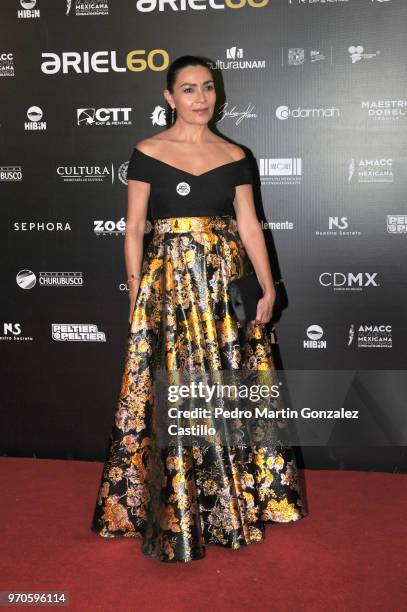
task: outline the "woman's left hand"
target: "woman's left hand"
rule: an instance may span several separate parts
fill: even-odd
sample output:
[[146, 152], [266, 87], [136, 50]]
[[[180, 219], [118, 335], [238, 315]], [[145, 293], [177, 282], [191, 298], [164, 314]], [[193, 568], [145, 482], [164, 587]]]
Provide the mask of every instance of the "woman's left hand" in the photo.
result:
[[256, 314], [255, 323], [258, 324], [268, 323], [271, 319], [273, 311], [274, 304], [276, 297], [276, 292], [273, 286], [272, 291], [266, 294], [258, 301]]

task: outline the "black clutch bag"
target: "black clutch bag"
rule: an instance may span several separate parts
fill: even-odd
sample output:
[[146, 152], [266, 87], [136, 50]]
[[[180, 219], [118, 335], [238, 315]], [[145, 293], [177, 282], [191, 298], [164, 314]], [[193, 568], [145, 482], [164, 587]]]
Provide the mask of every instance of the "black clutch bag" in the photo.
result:
[[[263, 292], [260, 284], [257, 278], [256, 274], [248, 274], [229, 282], [229, 290], [232, 306], [237, 319], [242, 325], [255, 319], [257, 310], [257, 303], [263, 297]], [[272, 320], [282, 311], [286, 296], [282, 281], [275, 282], [276, 296], [273, 308]]]

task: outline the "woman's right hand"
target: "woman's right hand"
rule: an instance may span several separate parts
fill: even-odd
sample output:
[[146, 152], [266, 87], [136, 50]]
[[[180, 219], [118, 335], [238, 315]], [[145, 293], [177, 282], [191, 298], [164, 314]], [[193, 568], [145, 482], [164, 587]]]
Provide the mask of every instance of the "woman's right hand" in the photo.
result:
[[132, 281], [128, 283], [129, 287], [130, 311], [129, 309], [129, 324], [131, 324], [133, 316], [134, 309], [137, 296], [140, 282], [140, 278], [136, 280], [132, 280]]

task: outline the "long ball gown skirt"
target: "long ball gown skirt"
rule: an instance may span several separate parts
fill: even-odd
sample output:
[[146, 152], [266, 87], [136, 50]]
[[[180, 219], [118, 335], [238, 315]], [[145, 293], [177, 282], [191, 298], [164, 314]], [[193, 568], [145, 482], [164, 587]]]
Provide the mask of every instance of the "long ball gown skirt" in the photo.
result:
[[226, 445], [157, 445], [152, 427], [153, 412], [160, 409], [153, 392], [155, 372], [159, 370], [183, 371], [247, 369], [254, 370], [274, 370], [270, 338], [265, 325], [250, 322], [242, 328], [234, 317], [227, 287], [229, 280], [245, 274], [251, 265], [239, 236], [235, 218], [227, 216], [161, 218], [154, 220], [154, 234], [144, 256], [140, 284], [128, 337], [128, 346], [122, 383], [110, 438], [110, 444], [97, 497], [91, 529], [104, 538], [125, 537], [141, 538], [141, 554], [167, 562], [187, 562], [205, 557], [205, 545], [216, 545], [234, 549], [265, 539], [265, 523], [297, 521], [308, 514], [299, 478], [293, 449], [289, 445], [277, 447], [248, 445], [238, 448]]

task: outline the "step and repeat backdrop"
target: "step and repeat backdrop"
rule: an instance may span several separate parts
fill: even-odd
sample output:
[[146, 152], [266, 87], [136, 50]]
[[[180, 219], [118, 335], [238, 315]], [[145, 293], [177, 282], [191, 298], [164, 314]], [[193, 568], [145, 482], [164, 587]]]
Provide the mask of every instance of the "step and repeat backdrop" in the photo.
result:
[[[105, 1], [45, 0], [3, 0], [0, 9], [0, 160], [2, 279], [1, 303], [2, 403], [1, 454], [103, 460], [119, 390], [127, 342], [129, 301], [123, 250], [127, 202], [126, 168], [133, 147], [139, 140], [164, 130], [171, 119], [163, 94], [167, 67], [179, 55], [194, 54], [209, 58], [217, 78], [217, 105], [213, 127], [218, 134], [246, 148], [254, 158], [256, 173], [256, 204], [272, 254], [274, 274], [284, 278], [289, 304], [275, 328], [276, 348], [284, 369], [353, 371], [356, 382], [364, 371], [387, 373], [384, 403], [377, 404], [376, 390], [363, 383], [349, 388], [365, 406], [370, 402], [379, 416], [406, 392], [405, 376], [392, 383], [391, 374], [406, 369], [407, 96], [406, 43], [407, 3], [402, 0], [113, 0]], [[404, 470], [407, 463], [406, 448], [390, 444], [379, 447], [308, 447], [301, 450], [304, 466]], [[146, 222], [146, 245], [152, 234], [150, 222]]]

